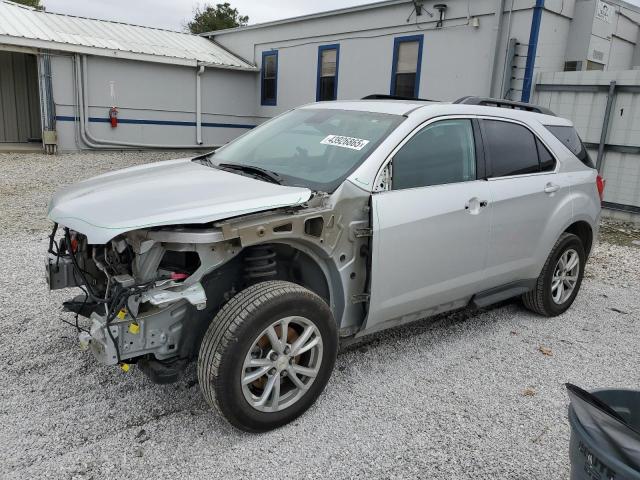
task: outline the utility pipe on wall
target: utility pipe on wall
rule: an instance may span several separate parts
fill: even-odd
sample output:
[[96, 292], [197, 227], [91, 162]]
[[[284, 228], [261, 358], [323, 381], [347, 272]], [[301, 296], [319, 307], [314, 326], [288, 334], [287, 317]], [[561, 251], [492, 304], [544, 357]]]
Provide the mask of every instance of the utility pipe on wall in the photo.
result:
[[525, 69], [521, 101], [528, 103], [531, 95], [533, 84], [533, 80], [539, 35], [542, 16], [544, 8], [544, 0], [536, 0], [533, 10], [529, 42], [528, 46], [527, 59]]
[[498, 53], [500, 42], [502, 35], [505, 0], [496, 0], [496, 10], [495, 14], [496, 16], [494, 29], [495, 33], [491, 55], [491, 70], [489, 90], [489, 97], [497, 97], [502, 96], [498, 94], [497, 77], [499, 57]]
[[88, 129], [89, 116], [88, 97], [88, 92], [87, 55], [82, 55], [82, 66], [80, 62], [80, 54], [75, 54], [76, 72], [76, 87], [78, 94], [78, 99], [80, 126], [80, 133], [83, 142], [92, 148], [101, 149], [112, 147], [126, 147], [141, 148], [164, 149], [194, 149], [209, 148], [214, 149], [219, 147], [219, 145], [209, 145], [205, 146], [200, 144], [190, 145], [152, 144], [101, 139], [94, 137]]
[[205, 66], [201, 65], [198, 69], [196, 75], [196, 143], [200, 146], [202, 143], [202, 119], [201, 96], [201, 76], [205, 70]]

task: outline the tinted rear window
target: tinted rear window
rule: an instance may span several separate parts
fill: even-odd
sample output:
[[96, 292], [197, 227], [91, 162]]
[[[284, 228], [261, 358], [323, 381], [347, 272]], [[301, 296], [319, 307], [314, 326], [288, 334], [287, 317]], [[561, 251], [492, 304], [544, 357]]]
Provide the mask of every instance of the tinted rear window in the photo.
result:
[[539, 162], [535, 137], [527, 128], [514, 123], [490, 120], [483, 120], [483, 134], [485, 138], [485, 146], [491, 163], [492, 177], [498, 177], [539, 172]]
[[583, 143], [575, 129], [573, 127], [565, 126], [546, 126], [546, 128], [572, 152], [582, 163], [591, 168], [595, 168], [594, 164], [585, 148]]

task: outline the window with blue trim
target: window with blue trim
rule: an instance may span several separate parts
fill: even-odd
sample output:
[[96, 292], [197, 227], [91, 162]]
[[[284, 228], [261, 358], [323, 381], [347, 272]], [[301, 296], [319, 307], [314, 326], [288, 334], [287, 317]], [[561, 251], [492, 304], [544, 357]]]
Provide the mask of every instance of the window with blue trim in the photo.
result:
[[337, 94], [339, 57], [339, 44], [320, 46], [318, 50], [317, 83], [316, 100], [318, 101], [337, 100]]
[[423, 39], [423, 35], [415, 35], [395, 38], [394, 43], [394, 47], [392, 73], [390, 94], [393, 95], [410, 98], [417, 98], [419, 93], [420, 76], [422, 59]]
[[271, 51], [266, 51], [262, 53], [261, 89], [261, 105], [276, 105], [277, 101], [277, 87], [278, 65], [278, 53], [276, 49]]

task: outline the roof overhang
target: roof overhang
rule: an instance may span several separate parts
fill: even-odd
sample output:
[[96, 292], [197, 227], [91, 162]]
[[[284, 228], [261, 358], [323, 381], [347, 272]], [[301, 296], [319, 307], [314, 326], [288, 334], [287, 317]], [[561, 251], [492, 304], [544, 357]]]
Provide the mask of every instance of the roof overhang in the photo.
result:
[[260, 71], [255, 67], [244, 67], [212, 63], [200, 62], [194, 59], [163, 56], [109, 49], [70, 44], [45, 40], [0, 35], [0, 49], [5, 50], [25, 51], [31, 53], [36, 53], [41, 50], [51, 50], [73, 54], [80, 54], [149, 62], [191, 67], [196, 67], [202, 65], [212, 68], [226, 69], [233, 70], [255, 72]]

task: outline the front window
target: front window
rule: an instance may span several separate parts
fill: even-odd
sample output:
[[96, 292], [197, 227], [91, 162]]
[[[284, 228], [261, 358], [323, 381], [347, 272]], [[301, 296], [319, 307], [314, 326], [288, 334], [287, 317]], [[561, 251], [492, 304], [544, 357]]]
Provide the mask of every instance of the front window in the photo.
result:
[[393, 179], [392, 184], [394, 190], [431, 186], [476, 180], [476, 160], [474, 135], [471, 121], [467, 119], [453, 119], [440, 121], [429, 125], [412, 137], [395, 155], [392, 162]]
[[256, 128], [212, 154], [209, 160], [213, 165], [231, 164], [255, 167], [276, 173], [283, 184], [291, 186], [302, 186], [316, 190], [331, 192], [340, 185], [401, 122], [404, 116], [347, 110], [303, 108], [286, 113]]

